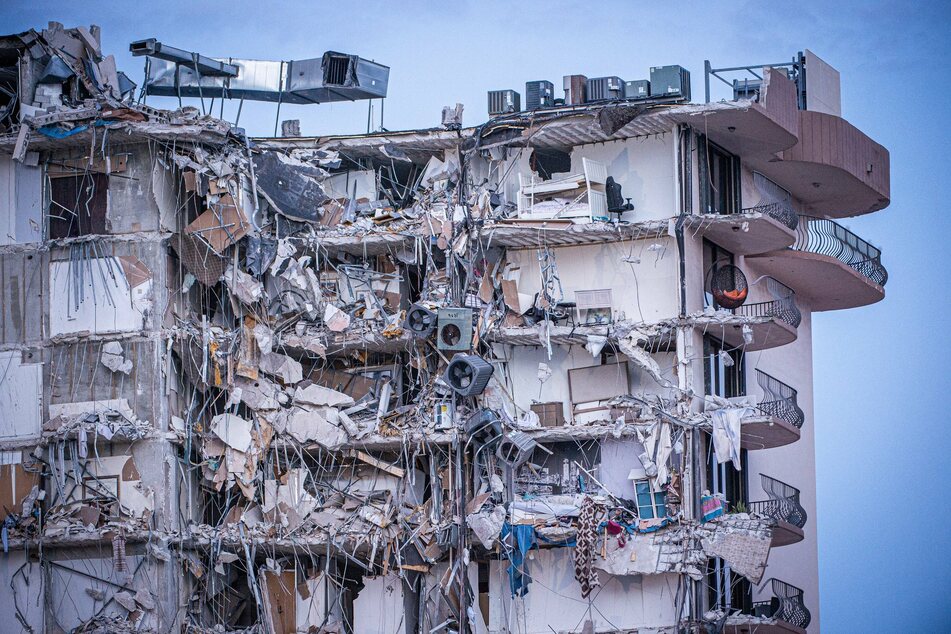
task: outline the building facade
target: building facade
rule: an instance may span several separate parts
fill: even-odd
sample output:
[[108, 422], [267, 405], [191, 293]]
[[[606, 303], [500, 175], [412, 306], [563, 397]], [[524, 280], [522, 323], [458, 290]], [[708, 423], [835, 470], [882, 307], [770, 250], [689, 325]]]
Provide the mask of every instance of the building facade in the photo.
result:
[[193, 106], [161, 111], [136, 98], [98, 46], [98, 29], [51, 27], [0, 39], [0, 77], [5, 83], [0, 156], [0, 310], [0, 505], [4, 509], [1, 605], [14, 632], [302, 632], [818, 632], [819, 616], [811, 315], [880, 302], [887, 277], [878, 249], [841, 226], [841, 220], [889, 205], [889, 153], [840, 116], [837, 73], [808, 51], [791, 73], [769, 67], [727, 101], [695, 105], [685, 94], [572, 101], [501, 113], [474, 129], [457, 126], [350, 136], [257, 138]]

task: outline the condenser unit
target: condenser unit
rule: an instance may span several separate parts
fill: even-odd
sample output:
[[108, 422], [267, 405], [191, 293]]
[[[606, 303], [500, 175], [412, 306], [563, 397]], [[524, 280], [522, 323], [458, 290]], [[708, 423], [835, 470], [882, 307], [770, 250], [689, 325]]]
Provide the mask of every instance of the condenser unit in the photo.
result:
[[586, 102], [592, 102], [620, 99], [624, 96], [624, 83], [621, 78], [614, 76], [608, 77], [592, 78], [587, 80], [586, 89], [587, 97]]
[[624, 82], [624, 99], [641, 99], [651, 97], [651, 88], [650, 81], [646, 80], [634, 80]]
[[543, 80], [526, 82], [526, 110], [533, 110], [543, 108], [548, 108], [554, 106], [554, 86], [552, 82]]
[[653, 97], [682, 97], [685, 101], [690, 101], [690, 73], [683, 67], [676, 65], [670, 65], [650, 68], [650, 84]]
[[497, 90], [488, 92], [488, 112], [490, 116], [499, 115], [521, 111], [520, 94], [513, 90]]
[[473, 316], [472, 310], [467, 308], [440, 308], [437, 315], [437, 349], [447, 351], [467, 351], [471, 348], [472, 342]]
[[465, 397], [476, 396], [482, 393], [486, 387], [494, 371], [494, 366], [478, 356], [461, 354], [454, 357], [447, 366], [442, 379], [455, 392], [460, 396]]

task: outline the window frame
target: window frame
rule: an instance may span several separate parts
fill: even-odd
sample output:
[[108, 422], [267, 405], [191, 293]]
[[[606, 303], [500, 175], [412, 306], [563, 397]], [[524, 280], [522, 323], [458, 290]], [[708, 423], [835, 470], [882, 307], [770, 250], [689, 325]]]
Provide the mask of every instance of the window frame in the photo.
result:
[[[667, 493], [664, 491], [654, 492], [651, 488], [650, 480], [646, 478], [633, 480], [635, 496], [635, 501], [638, 511], [638, 515], [639, 519], [662, 519], [667, 517], [666, 500]], [[652, 514], [649, 518], [645, 516], [642, 509], [648, 508], [647, 505], [642, 505], [641, 500], [642, 493], [637, 488], [642, 485], [647, 487], [647, 493], [650, 497], [650, 509]]]

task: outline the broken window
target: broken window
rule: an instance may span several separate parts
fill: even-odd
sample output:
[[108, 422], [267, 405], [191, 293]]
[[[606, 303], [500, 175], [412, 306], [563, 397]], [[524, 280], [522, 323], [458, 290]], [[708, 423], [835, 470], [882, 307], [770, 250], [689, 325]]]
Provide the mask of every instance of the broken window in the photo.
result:
[[91, 235], [105, 234], [109, 177], [105, 174], [93, 172], [84, 172], [72, 174], [49, 177], [49, 239], [58, 239]]
[[728, 215], [737, 213], [741, 210], [740, 197], [740, 166], [739, 159], [709, 141], [705, 137], [701, 137], [699, 144], [700, 175], [701, 181], [700, 193], [702, 213]]
[[656, 492], [651, 491], [650, 481], [647, 479], [635, 480], [634, 483], [639, 519], [646, 519], [663, 518], [667, 516], [666, 505], [666, 491]]

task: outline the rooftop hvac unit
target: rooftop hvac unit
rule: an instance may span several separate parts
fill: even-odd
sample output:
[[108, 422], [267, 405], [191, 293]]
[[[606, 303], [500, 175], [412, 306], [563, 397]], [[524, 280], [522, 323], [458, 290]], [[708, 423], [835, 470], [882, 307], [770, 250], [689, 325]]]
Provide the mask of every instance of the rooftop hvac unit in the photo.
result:
[[762, 84], [762, 81], [757, 79], [752, 80], [746, 79], [733, 81], [733, 88], [734, 100], [747, 99], [758, 100]]
[[690, 101], [690, 73], [684, 68], [677, 65], [657, 67], [650, 67], [650, 79], [652, 97], [682, 97], [685, 101]]
[[588, 103], [593, 102], [618, 99], [622, 99], [624, 92], [624, 81], [620, 78], [613, 75], [608, 77], [604, 77], [588, 79], [586, 84], [587, 100]]
[[468, 351], [472, 344], [473, 314], [471, 309], [465, 308], [442, 308], [438, 310], [437, 327], [437, 349], [447, 351]]
[[612, 322], [612, 294], [611, 289], [598, 289], [596, 290], [580, 290], [575, 292], [575, 302], [577, 313], [577, 324], [604, 324]]
[[520, 94], [513, 90], [497, 90], [488, 92], [488, 111], [490, 116], [499, 115], [521, 111]]
[[526, 110], [533, 110], [541, 108], [548, 108], [554, 106], [554, 86], [552, 82], [543, 80], [526, 82]]
[[443, 379], [454, 392], [463, 397], [477, 396], [483, 392], [489, 381], [494, 371], [494, 367], [489, 363], [477, 355], [465, 355], [459, 354], [452, 359], [444, 372]]
[[565, 105], [580, 105], [586, 103], [586, 95], [587, 77], [583, 75], [571, 75], [563, 77], [563, 86], [565, 93]]
[[432, 333], [436, 326], [437, 320], [437, 314], [418, 304], [414, 304], [408, 309], [404, 323], [404, 327], [411, 331], [414, 336], [421, 338], [426, 338]]
[[646, 80], [634, 80], [624, 82], [624, 99], [641, 99], [651, 97], [651, 92], [650, 81]]

